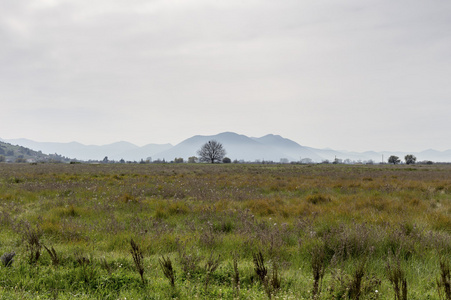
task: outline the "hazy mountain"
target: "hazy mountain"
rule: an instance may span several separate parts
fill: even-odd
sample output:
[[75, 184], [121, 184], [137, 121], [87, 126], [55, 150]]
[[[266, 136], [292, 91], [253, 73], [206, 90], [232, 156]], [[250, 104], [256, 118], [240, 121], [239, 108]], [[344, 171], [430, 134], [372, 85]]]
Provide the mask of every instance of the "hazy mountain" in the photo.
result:
[[150, 144], [130, 150], [125, 151], [116, 155], [111, 155], [111, 159], [118, 160], [122, 159], [127, 160], [138, 161], [142, 159], [147, 160], [149, 157], [153, 159], [153, 156], [157, 153], [167, 150], [173, 147], [171, 144]]
[[289, 157], [285, 154], [272, 147], [270, 147], [244, 135], [240, 135], [232, 132], [225, 132], [216, 135], [206, 136], [197, 135], [185, 140], [168, 150], [159, 153], [154, 156], [157, 159], [172, 160], [179, 157], [186, 159], [192, 156], [197, 156], [197, 152], [201, 147], [202, 145], [210, 140], [216, 140], [221, 143], [222, 143], [227, 153], [226, 156], [234, 160], [256, 161], [257, 159], [262, 160], [269, 160], [278, 161], [282, 158], [287, 158], [291, 160], [295, 160], [295, 157]]
[[259, 138], [251, 138], [258, 142], [271, 147], [286, 155], [285, 157], [289, 157], [294, 158], [290, 160], [298, 161], [303, 158], [309, 158], [315, 161], [322, 161], [323, 157], [319, 155], [307, 147], [302, 146], [295, 142], [289, 139], [284, 138], [278, 135], [269, 134]]
[[298, 161], [305, 158], [309, 158], [316, 162], [327, 160], [332, 161], [336, 158], [343, 160], [348, 159], [357, 162], [365, 162], [371, 160], [377, 163], [383, 160], [387, 162], [389, 155], [395, 155], [403, 159], [406, 154], [412, 154], [416, 156], [418, 161], [430, 160], [437, 162], [451, 162], [451, 150], [441, 151], [430, 149], [420, 152], [383, 151], [379, 152], [371, 151], [357, 152], [329, 149], [319, 149], [303, 146], [291, 140], [277, 135], [269, 134], [262, 137], [249, 137], [231, 132], [225, 132], [215, 135], [205, 136], [197, 135], [187, 139], [174, 146], [170, 144], [150, 144], [140, 147], [128, 142], [119, 142], [107, 145], [84, 145], [77, 142], [65, 143], [36, 142], [26, 139], [5, 140], [5, 142], [18, 145], [49, 154], [56, 153], [66, 157], [82, 160], [102, 160], [106, 155], [111, 160], [118, 160], [122, 159], [134, 161], [145, 160], [150, 156], [152, 160], [161, 159], [171, 161], [175, 158], [182, 158], [186, 160], [192, 156], [197, 156], [197, 152], [204, 143], [214, 139], [223, 144], [227, 152], [226, 156], [232, 159], [248, 161], [264, 160], [278, 162], [283, 158], [293, 161]]
[[52, 161], [53, 162], [57, 161], [66, 162], [71, 161], [64, 157], [57, 155], [48, 155], [38, 151], [35, 151], [26, 147], [17, 145], [13, 145], [0, 139], [0, 162], [48, 162]]
[[118, 160], [122, 159], [136, 161], [134, 160], [146, 159], [156, 153], [170, 148], [173, 145], [167, 144], [163, 145], [151, 144], [141, 147], [135, 145], [131, 143], [123, 141], [101, 146], [95, 145], [86, 145], [76, 142], [65, 143], [43, 142], [37, 142], [26, 139], [15, 139], [6, 141], [12, 144], [16, 144], [49, 154], [57, 153], [64, 156], [81, 160], [101, 160], [106, 156], [111, 160]]

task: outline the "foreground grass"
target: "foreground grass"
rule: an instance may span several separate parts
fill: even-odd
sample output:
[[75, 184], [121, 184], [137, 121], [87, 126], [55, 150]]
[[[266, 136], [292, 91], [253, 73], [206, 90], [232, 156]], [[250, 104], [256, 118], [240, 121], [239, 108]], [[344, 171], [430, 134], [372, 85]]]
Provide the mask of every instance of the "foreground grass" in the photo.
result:
[[[0, 266], [0, 299], [164, 299], [171, 298], [266, 299], [270, 296], [279, 299], [310, 299], [319, 294], [319, 299], [394, 299], [394, 290], [388, 276], [387, 263], [393, 268], [399, 263], [407, 282], [409, 299], [439, 299], [440, 260], [449, 262], [451, 253], [451, 166], [443, 165], [424, 166], [268, 165], [168, 165], [128, 165], [0, 164], [0, 254], [15, 252], [14, 262], [8, 267]], [[56, 265], [47, 251], [39, 247], [40, 255], [36, 262], [30, 259], [30, 234], [36, 234], [40, 244], [54, 249], [59, 261]], [[131, 238], [136, 242], [142, 254], [143, 279], [139, 274], [131, 254]], [[268, 270], [267, 281], [259, 279], [255, 271], [254, 258], [260, 251], [264, 259], [264, 265]], [[173, 288], [160, 265], [163, 256], [171, 260], [175, 273]], [[318, 261], [324, 269], [324, 276], [316, 291], [314, 281], [315, 265], [311, 261]], [[360, 295], [352, 293], [360, 265], [364, 271], [359, 284]], [[280, 287], [271, 285], [274, 268], [280, 278]], [[206, 268], [208, 261], [218, 261], [217, 269]]]

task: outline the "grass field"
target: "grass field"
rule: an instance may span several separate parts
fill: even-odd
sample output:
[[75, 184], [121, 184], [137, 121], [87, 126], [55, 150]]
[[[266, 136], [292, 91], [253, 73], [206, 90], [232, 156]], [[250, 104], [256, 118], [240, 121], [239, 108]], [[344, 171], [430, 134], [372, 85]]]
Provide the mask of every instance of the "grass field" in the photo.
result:
[[[450, 299], [451, 225], [451, 165], [288, 165], [124, 164], [98, 165], [76, 164], [0, 164], [0, 256], [0, 299], [9, 299], [250, 299], [408, 299]], [[9, 256], [13, 251], [15, 256], [8, 266]]]

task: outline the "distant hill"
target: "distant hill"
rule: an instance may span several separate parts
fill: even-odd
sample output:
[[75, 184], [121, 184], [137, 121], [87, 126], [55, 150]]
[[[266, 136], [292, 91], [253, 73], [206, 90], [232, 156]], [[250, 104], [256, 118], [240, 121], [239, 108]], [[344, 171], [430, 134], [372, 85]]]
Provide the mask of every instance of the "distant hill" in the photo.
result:
[[15, 139], [13, 140], [7, 140], [9, 143], [21, 145], [33, 149], [42, 151], [44, 153], [51, 154], [56, 153], [65, 155], [65, 156], [81, 160], [102, 160], [106, 155], [111, 160], [118, 160], [122, 159], [127, 160], [136, 161], [150, 157], [154, 154], [168, 149], [173, 146], [169, 144], [160, 145], [156, 144], [151, 144], [141, 147], [140, 147], [128, 142], [118, 142], [111, 144], [99, 146], [95, 145], [86, 145], [76, 142], [64, 143], [42, 142], [37, 142], [26, 139]]
[[265, 145], [273, 148], [277, 150], [281, 153], [284, 153], [286, 158], [291, 158], [290, 161], [298, 161], [304, 158], [309, 158], [313, 160], [318, 162], [324, 159], [314, 151], [307, 147], [302, 146], [295, 142], [289, 139], [284, 138], [279, 135], [269, 134], [259, 138], [251, 138], [256, 141]]
[[283, 159], [290, 161], [310, 160], [314, 162], [321, 162], [327, 160], [331, 162], [336, 158], [342, 160], [349, 160], [353, 162], [365, 162], [372, 161], [376, 163], [387, 160], [390, 155], [395, 155], [403, 159], [406, 154], [412, 154], [416, 156], [418, 161], [451, 162], [451, 150], [439, 151], [431, 149], [420, 152], [385, 151], [379, 152], [372, 151], [362, 152], [328, 149], [319, 149], [303, 146], [279, 135], [269, 134], [262, 137], [250, 137], [232, 132], [225, 132], [210, 136], [197, 135], [189, 138], [174, 146], [170, 144], [150, 144], [140, 147], [128, 142], [121, 142], [105, 145], [84, 145], [77, 142], [65, 143], [52, 143], [46, 142], [42, 143], [24, 139], [4, 140], [11, 144], [15, 144], [47, 154], [57, 153], [72, 158], [82, 160], [101, 160], [106, 156], [111, 160], [138, 161], [149, 158], [153, 160], [159, 159], [169, 161], [179, 158], [186, 160], [192, 156], [197, 156], [197, 152], [204, 143], [214, 139], [223, 144], [227, 152], [226, 156], [233, 160], [240, 160], [252, 162], [257, 161], [268, 161], [279, 162]]
[[44, 154], [40, 151], [35, 151], [23, 146], [15, 145], [1, 141], [0, 142], [0, 162], [54, 162], [58, 161], [63, 162], [68, 162], [69, 160], [68, 158], [57, 155], [48, 155]]
[[187, 139], [167, 150], [153, 155], [157, 159], [172, 160], [179, 157], [186, 159], [191, 156], [197, 156], [197, 152], [203, 144], [210, 140], [214, 139], [223, 144], [227, 154], [225, 155], [233, 160], [255, 161], [256, 159], [261, 160], [271, 160], [278, 161], [282, 158], [294, 159], [294, 157], [290, 157], [274, 148], [266, 145], [246, 136], [230, 132], [225, 132], [216, 135], [206, 136], [197, 135]]

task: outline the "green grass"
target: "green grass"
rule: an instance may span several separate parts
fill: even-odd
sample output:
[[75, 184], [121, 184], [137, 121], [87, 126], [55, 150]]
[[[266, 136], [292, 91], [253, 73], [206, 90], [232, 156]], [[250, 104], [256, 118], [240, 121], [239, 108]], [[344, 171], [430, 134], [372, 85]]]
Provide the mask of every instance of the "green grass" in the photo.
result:
[[[15, 251], [16, 255], [10, 267], [0, 266], [0, 299], [166, 299], [171, 298], [268, 299], [265, 288], [255, 273], [253, 259], [256, 253], [262, 252], [270, 275], [275, 264], [279, 269], [281, 284], [272, 297], [279, 299], [312, 299], [313, 284], [312, 254], [315, 247], [322, 247], [326, 267], [319, 299], [336, 299], [346, 294], [353, 282], [358, 266], [365, 260], [360, 299], [394, 299], [394, 293], [386, 272], [388, 253], [397, 253], [407, 281], [409, 299], [439, 299], [436, 279], [440, 276], [439, 257], [451, 258], [451, 165], [407, 166], [289, 165], [119, 164], [108, 165], [66, 164], [0, 164], [0, 254]], [[49, 253], [42, 248], [38, 262], [30, 265], [24, 227], [36, 230], [42, 244], [55, 249], [60, 265], [53, 265]], [[143, 282], [131, 254], [130, 240], [135, 240], [143, 254]], [[169, 257], [175, 270], [175, 287], [171, 286], [159, 263], [162, 257]], [[208, 273], [205, 268], [210, 257], [220, 257], [218, 268]], [[239, 290], [234, 282], [233, 256], [237, 258], [240, 281]]]

